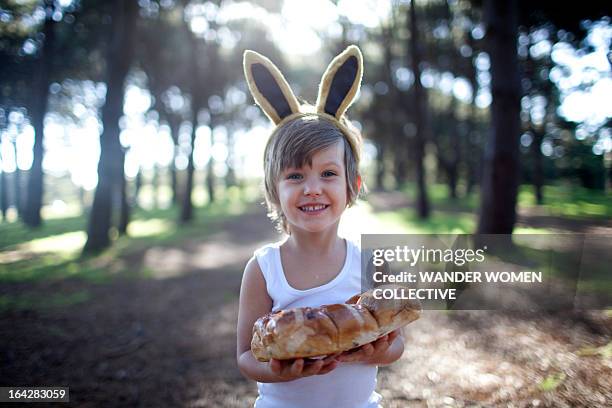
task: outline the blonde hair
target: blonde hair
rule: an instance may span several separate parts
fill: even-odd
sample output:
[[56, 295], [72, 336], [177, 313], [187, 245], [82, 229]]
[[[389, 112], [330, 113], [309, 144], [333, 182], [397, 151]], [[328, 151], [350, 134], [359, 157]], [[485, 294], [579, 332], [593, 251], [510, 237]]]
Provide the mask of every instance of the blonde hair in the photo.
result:
[[278, 182], [283, 171], [291, 167], [300, 168], [307, 164], [312, 166], [312, 158], [318, 152], [342, 141], [344, 148], [344, 162], [347, 186], [347, 203], [349, 207], [355, 203], [360, 193], [365, 190], [364, 184], [359, 182], [360, 151], [362, 142], [360, 133], [346, 119], [342, 130], [331, 120], [322, 115], [314, 113], [305, 113], [280, 125], [275, 129], [267, 143], [264, 154], [264, 178], [265, 198], [269, 216], [274, 223], [279, 232], [290, 233], [286, 218], [281, 209], [278, 191]]

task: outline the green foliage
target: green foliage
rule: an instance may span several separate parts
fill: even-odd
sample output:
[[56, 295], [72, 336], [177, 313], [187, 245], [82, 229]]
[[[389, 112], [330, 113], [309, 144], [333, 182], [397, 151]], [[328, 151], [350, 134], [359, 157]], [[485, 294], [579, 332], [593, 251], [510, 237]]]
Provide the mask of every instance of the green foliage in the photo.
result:
[[[388, 224], [400, 227], [404, 230], [411, 233], [474, 233], [476, 226], [476, 216], [480, 203], [478, 194], [474, 193], [467, 196], [461, 195], [455, 200], [449, 200], [448, 195], [448, 186], [444, 184], [428, 184], [429, 194], [434, 211], [430, 219], [425, 221], [419, 219], [412, 204], [416, 198], [416, 186], [412, 183], [406, 183], [402, 189], [407, 198], [405, 206], [396, 210], [380, 212], [380, 219]], [[603, 192], [567, 185], [553, 185], [543, 186], [544, 204], [540, 206], [536, 206], [535, 194], [532, 186], [524, 185], [519, 188], [518, 209], [528, 211], [538, 208], [538, 214], [544, 216], [550, 216], [581, 220], [608, 220], [612, 215], [612, 201], [609, 194]], [[546, 234], [552, 232], [546, 228], [516, 227], [514, 233]]]
[[[472, 194], [468, 195], [462, 194], [455, 200], [449, 200], [449, 189], [447, 184], [439, 183], [428, 183], [428, 193], [433, 207], [444, 211], [452, 209], [467, 212], [473, 212], [477, 210], [479, 205], [479, 198], [478, 194]], [[409, 198], [413, 199], [416, 195], [416, 187], [414, 183], [406, 183], [402, 189], [402, 190]]]
[[578, 351], [577, 354], [580, 356], [600, 356], [605, 359], [612, 358], [612, 342], [610, 342], [605, 345], [598, 347], [586, 347]]
[[46, 296], [41, 296], [37, 293], [31, 293], [19, 294], [14, 296], [4, 295], [0, 295], [0, 312], [8, 310], [43, 310], [69, 306], [82, 303], [88, 301], [91, 297], [89, 292], [84, 290], [65, 294], [60, 293]]
[[600, 277], [598, 278], [585, 280], [581, 280], [578, 282], [577, 289], [578, 293], [583, 292], [589, 293], [596, 292], [601, 292], [608, 295], [612, 293], [612, 282], [609, 277], [609, 269], [605, 269], [605, 271], [601, 270], [595, 272]]
[[128, 236], [118, 238], [113, 247], [99, 254], [88, 256], [81, 256], [81, 250], [86, 238], [84, 232], [75, 230], [84, 227], [86, 221], [84, 217], [75, 217], [48, 222], [38, 230], [30, 231], [19, 222], [2, 226], [3, 251], [0, 255], [0, 282], [31, 282], [54, 281], [70, 278], [83, 279], [92, 282], [103, 283], [118, 276], [129, 278], [141, 276], [141, 271], [135, 271], [125, 267], [119, 260], [124, 257], [136, 254], [152, 246], [179, 246], [193, 239], [201, 239], [219, 229], [219, 224], [234, 215], [247, 211], [247, 203], [237, 200], [220, 200], [219, 203], [199, 208], [194, 222], [182, 226], [174, 222], [177, 218], [175, 208], [149, 211], [137, 210], [128, 232]]
[[21, 223], [4, 223], [0, 224], [0, 251], [7, 249], [8, 247], [47, 237], [60, 235], [76, 231], [80, 231], [84, 230], [86, 223], [86, 219], [80, 216], [78, 217], [56, 218], [45, 220], [45, 224], [41, 228], [33, 229], [28, 228]]
[[562, 384], [566, 377], [565, 373], [553, 373], [544, 379], [538, 384], [538, 388], [544, 392], [548, 391], [552, 391]]
[[561, 385], [566, 378], [566, 375], [563, 373], [555, 373], [548, 376], [537, 385], [539, 389], [545, 392], [552, 391]]
[[[593, 218], [610, 219], [612, 216], [612, 198], [609, 193], [566, 184], [553, 186], [549, 185], [544, 187], [544, 204], [542, 207], [550, 215], [572, 218]], [[520, 207], [530, 207], [535, 206], [535, 197], [532, 186], [523, 185], [520, 189], [518, 201]]]
[[[546, 215], [578, 219], [610, 219], [612, 215], [612, 195], [605, 192], [567, 184], [547, 185], [543, 186], [544, 204], [538, 207]], [[459, 210], [465, 212], [477, 212], [480, 204], [478, 194], [462, 195], [456, 200], [452, 201], [448, 199], [448, 185], [438, 183], [429, 185], [429, 194], [433, 207], [442, 211]], [[519, 211], [522, 209], [536, 207], [536, 200], [533, 186], [522, 184], [519, 188], [518, 203]], [[402, 190], [412, 200], [416, 195], [415, 184], [407, 183]]]
[[433, 211], [429, 220], [421, 220], [416, 212], [413, 208], [405, 208], [394, 211], [380, 213], [379, 217], [385, 222], [402, 226], [411, 233], [472, 233], [475, 228], [475, 216], [469, 213], [445, 211]]

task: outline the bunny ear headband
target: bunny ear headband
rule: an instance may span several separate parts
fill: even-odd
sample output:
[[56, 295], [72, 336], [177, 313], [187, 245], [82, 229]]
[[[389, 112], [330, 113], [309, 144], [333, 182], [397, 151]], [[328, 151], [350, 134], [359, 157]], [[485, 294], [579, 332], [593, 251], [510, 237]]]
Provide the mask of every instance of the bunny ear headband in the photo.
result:
[[[332, 60], [321, 79], [316, 105], [316, 114], [332, 120], [341, 130], [351, 144], [356, 155], [358, 153], [355, 148], [354, 137], [343, 122], [343, 115], [354, 100], [360, 87], [363, 70], [363, 60], [362, 55], [358, 47], [351, 45]], [[275, 125], [279, 125], [303, 114], [300, 110], [300, 104], [279, 69], [267, 58], [262, 55], [248, 49], [244, 54], [244, 70], [248, 86], [256, 102]]]

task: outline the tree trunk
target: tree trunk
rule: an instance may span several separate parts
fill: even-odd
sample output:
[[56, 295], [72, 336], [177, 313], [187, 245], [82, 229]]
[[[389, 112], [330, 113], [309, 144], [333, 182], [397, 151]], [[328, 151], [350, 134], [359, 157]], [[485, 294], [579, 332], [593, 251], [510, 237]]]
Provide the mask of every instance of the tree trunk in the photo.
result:
[[189, 62], [191, 78], [190, 88], [191, 92], [191, 134], [189, 158], [187, 162], [187, 174], [185, 184], [183, 199], [183, 203], [180, 216], [180, 222], [185, 223], [190, 222], [193, 218], [193, 203], [191, 195], [193, 191], [193, 177], [194, 169], [193, 156], [195, 145], [196, 133], [198, 129], [198, 116], [204, 105], [206, 99], [203, 88], [200, 72], [200, 66], [198, 58], [201, 50], [200, 44], [188, 25], [187, 21], [183, 21], [183, 25], [187, 38], [187, 42], [191, 50]]
[[430, 209], [425, 182], [425, 177], [424, 158], [428, 127], [427, 116], [427, 96], [425, 91], [421, 82], [420, 55], [415, 0], [410, 2], [410, 18], [408, 19], [410, 32], [410, 42], [412, 69], [415, 77], [414, 86], [414, 101], [416, 109], [416, 113], [415, 117], [417, 132], [415, 138], [414, 149], [415, 171], [417, 186], [417, 213], [420, 219], [425, 219], [429, 217]]
[[132, 206], [139, 207], [139, 196], [140, 190], [142, 186], [142, 168], [139, 167], [135, 180], [134, 196], [133, 197]]
[[380, 191], [384, 191], [385, 162], [385, 156], [386, 150], [382, 141], [377, 144], [378, 151], [376, 163], [376, 188]]
[[[400, 149], [391, 149], [391, 152], [385, 150], [387, 145], [404, 146], [409, 146], [407, 138], [403, 131], [402, 126], [398, 126], [397, 121], [390, 109], [384, 109], [378, 114], [376, 114], [376, 119], [381, 135], [384, 135], [379, 144], [380, 153], [378, 162], [377, 185], [380, 190], [383, 190], [385, 165], [384, 160], [385, 155], [391, 154], [396, 189], [400, 190], [405, 184], [407, 177], [408, 160], [407, 159], [406, 150]], [[382, 30], [382, 37], [381, 41], [384, 45], [383, 52], [384, 57], [383, 64], [383, 81], [388, 85], [389, 93], [384, 99], [397, 106], [403, 106], [402, 93], [398, 90], [394, 84], [394, 77], [392, 72], [393, 58], [392, 45], [394, 41], [392, 25], [383, 24], [381, 28]], [[389, 106], [385, 104], [382, 106]]]
[[154, 210], [159, 208], [159, 193], [160, 175], [159, 166], [156, 164], [154, 164], [153, 169], [153, 174], [151, 182], [152, 198], [153, 206]]
[[[206, 179], [206, 185], [208, 194], [209, 204], [215, 202], [215, 182], [214, 167], [214, 163], [213, 156], [211, 155], [207, 164]], [[214, 144], [214, 139], [212, 130], [212, 126], [211, 129], [210, 150], [212, 153], [212, 148]]]
[[405, 154], [406, 153], [399, 149], [395, 151], [394, 160], [394, 168], [396, 189], [400, 190], [401, 188], [405, 186], [407, 178], [408, 169], [407, 168], [407, 163], [405, 159]]
[[22, 183], [22, 172], [19, 168], [17, 164], [17, 150], [16, 139], [12, 139], [12, 145], [14, 154], [15, 162], [15, 170], [13, 174], [13, 178], [14, 204], [18, 218], [22, 218], [23, 212], [23, 202], [22, 198], [23, 194]]
[[477, 108], [473, 100], [470, 110], [471, 110], [471, 118], [469, 121], [469, 130], [466, 139], [466, 150], [468, 153], [465, 159], [466, 169], [467, 167], [466, 196], [470, 196], [473, 191], [474, 186], [478, 184], [480, 179], [478, 168], [478, 163], [480, 163], [481, 155], [481, 151], [476, 140], [479, 132], [476, 118], [477, 116]]
[[7, 182], [6, 173], [0, 168], [0, 210], [2, 217], [3, 221], [7, 219], [8, 200], [7, 199]]
[[[438, 168], [443, 170], [445, 174], [449, 192], [449, 200], [455, 200], [458, 198], [457, 191], [457, 187], [459, 175], [459, 166], [461, 158], [461, 142], [462, 134], [456, 125], [458, 122], [455, 115], [456, 103], [456, 99], [452, 96], [448, 116], [443, 115], [437, 120], [444, 121], [444, 127], [448, 129], [446, 136], [449, 140], [450, 147], [446, 148], [445, 143], [435, 136], [435, 132], [432, 138], [437, 148], [438, 164]], [[449, 150], [449, 158], [446, 157], [446, 150]]]
[[172, 116], [168, 118], [173, 144], [173, 158], [169, 166], [171, 184], [172, 192], [172, 205], [178, 204], [179, 200], [176, 165], [175, 167], [175, 160], [178, 153], [178, 141], [180, 125], [180, 120]]
[[51, 17], [53, 10], [53, 1], [46, 0], [45, 5], [47, 8], [47, 16], [43, 27], [44, 41], [40, 51], [40, 57], [35, 69], [34, 84], [34, 91], [36, 94], [33, 100], [31, 118], [35, 133], [35, 137], [33, 149], [33, 160], [31, 169], [29, 174], [27, 190], [27, 201], [24, 210], [23, 219], [25, 224], [31, 227], [38, 227], [41, 223], [41, 209], [43, 200], [44, 188], [42, 164], [44, 152], [43, 148], [44, 128], [44, 120], [47, 110], [49, 87], [49, 73], [51, 69], [51, 60], [53, 56], [54, 38], [54, 21]]
[[[6, 172], [0, 167], [0, 212], [2, 216], [2, 220], [7, 220], [7, 213], [9, 205], [8, 194], [8, 190], [7, 186], [8, 180]], [[2, 152], [0, 148], [0, 162], [4, 163], [2, 156]], [[0, 134], [0, 147], [2, 143], [1, 133]]]
[[[612, 192], [612, 163], [609, 159], [608, 161], [608, 180], [604, 189], [604, 191], [606, 194]], [[604, 166], [606, 162], [604, 159]]]
[[[479, 183], [480, 179], [478, 175], [477, 168], [481, 158], [481, 151], [477, 141], [479, 132], [478, 115], [478, 108], [476, 104], [476, 97], [479, 90], [479, 86], [477, 78], [477, 71], [475, 65], [475, 58], [471, 57], [469, 67], [469, 80], [473, 91], [468, 123], [468, 129], [465, 142], [467, 154], [464, 161], [467, 169], [466, 194], [467, 197], [472, 193], [474, 186]], [[470, 34], [468, 37], [468, 44], [472, 50], [476, 50], [476, 45], [473, 38]], [[478, 55], [475, 51], [472, 55]]]
[[186, 32], [191, 52], [190, 60], [192, 101], [191, 112], [191, 121], [192, 125], [190, 143], [190, 150], [186, 172], [186, 180], [183, 192], [181, 212], [179, 219], [181, 223], [189, 223], [193, 218], [193, 204], [192, 197], [194, 174], [194, 151], [196, 135], [198, 124], [198, 115], [203, 103], [203, 96], [200, 88], [201, 84], [198, 80], [199, 75], [198, 56], [198, 42], [191, 31], [186, 22], [184, 22], [183, 26]]
[[118, 169], [120, 172], [119, 186], [120, 202], [120, 212], [119, 221], [117, 226], [119, 235], [126, 235], [131, 213], [130, 203], [128, 197], [128, 184], [124, 173], [125, 153], [122, 149], [120, 169]]
[[228, 154], [225, 163], [227, 170], [225, 177], [225, 185], [226, 191], [230, 187], [237, 185], [235, 172], [234, 167], [234, 151], [233, 132], [231, 128], [228, 132], [227, 141]]
[[537, 206], [543, 204], [543, 196], [542, 192], [543, 182], [542, 154], [541, 147], [545, 132], [546, 125], [551, 117], [552, 119], [555, 115], [555, 111], [551, 112], [552, 102], [552, 93], [550, 81], [545, 80], [540, 84], [538, 80], [538, 64], [531, 56], [528, 52], [522, 66], [523, 70], [522, 75], [532, 80], [534, 84], [533, 89], [528, 90], [524, 96], [532, 96], [533, 93], [539, 93], [546, 98], [546, 115], [541, 123], [536, 123], [530, 113], [529, 117], [528, 128], [533, 136], [533, 139], [530, 148], [532, 163], [532, 184]]
[[455, 201], [458, 197], [457, 191], [458, 173], [458, 169], [456, 165], [451, 165], [449, 168], [448, 177], [449, 199]]
[[542, 193], [543, 185], [543, 166], [542, 157], [541, 146], [543, 139], [543, 135], [542, 131], [534, 129], [534, 139], [531, 145], [531, 148], [533, 156], [533, 184], [536, 201], [537, 205], [543, 205], [543, 191]]
[[197, 123], [197, 113], [192, 114], [192, 118], [191, 147], [191, 151], [188, 157], [188, 162], [186, 172], [186, 179], [183, 191], [181, 212], [180, 217], [180, 222], [185, 223], [190, 222], [193, 218], [193, 206], [192, 197], [194, 173], [194, 160], [193, 153], [195, 142]]
[[116, 0], [113, 6], [111, 40], [107, 62], [106, 99], [102, 111], [103, 132], [100, 137], [100, 157], [98, 165], [98, 183], [95, 193], [87, 230], [88, 238], [84, 248], [84, 252], [97, 251], [105, 248], [110, 245], [109, 233], [112, 221], [112, 213], [113, 195], [118, 193], [121, 185], [121, 180], [124, 176], [122, 166], [124, 153], [120, 144], [118, 122], [122, 114], [124, 94], [123, 90], [125, 79], [128, 73], [133, 56], [135, 27], [138, 13], [138, 3], [134, 0]]
[[[461, 141], [464, 136], [461, 130], [456, 126], [450, 130], [450, 135], [452, 139], [451, 143], [452, 149], [451, 155], [452, 155], [449, 165], [448, 180], [450, 199], [455, 200], [458, 198], [457, 189], [459, 174], [459, 167], [461, 160]], [[451, 119], [454, 123], [458, 123], [455, 113], [455, 106], [456, 104], [454, 96], [451, 106]]]
[[78, 186], [77, 189], [77, 194], [79, 202], [81, 208], [81, 212], [84, 214], [86, 211], [85, 193], [85, 189], [81, 186]]
[[486, 29], [486, 46], [491, 62], [492, 91], [491, 120], [489, 139], [485, 149], [478, 230], [478, 234], [511, 234], [516, 220], [516, 209], [519, 169], [520, 100], [520, 85], [517, 52], [517, 1], [513, 0], [502, 2], [486, 0], [484, 4], [484, 10]]
[[120, 204], [120, 215], [118, 225], [118, 231], [119, 235], [126, 235], [131, 213], [131, 209], [129, 203], [127, 195], [127, 181], [124, 176], [120, 183], [121, 183], [120, 190], [121, 201]]

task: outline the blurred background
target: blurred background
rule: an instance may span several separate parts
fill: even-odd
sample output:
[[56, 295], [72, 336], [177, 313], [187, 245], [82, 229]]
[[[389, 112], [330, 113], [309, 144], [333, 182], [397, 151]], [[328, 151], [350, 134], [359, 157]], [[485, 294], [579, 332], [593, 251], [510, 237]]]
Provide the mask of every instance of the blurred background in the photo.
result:
[[[257, 388], [238, 373], [234, 358], [237, 303], [242, 269], [255, 248], [280, 238], [266, 217], [261, 187], [263, 150], [272, 127], [249, 95], [242, 71], [243, 50], [254, 49], [278, 64], [297, 96], [313, 104], [321, 75], [331, 59], [351, 43], [360, 46], [366, 69], [359, 98], [347, 114], [365, 138], [362, 168], [369, 193], [343, 216], [341, 234], [358, 239], [360, 233], [421, 233], [552, 234], [612, 234], [612, 27], [608, 2], [590, 1], [560, 6], [556, 2], [437, 0], [390, 1], [266, 0], [252, 1], [144, 0], [2, 0], [0, 10], [0, 386], [68, 386], [73, 406], [246, 406], [253, 403]], [[612, 308], [567, 313], [515, 314], [502, 312], [432, 311], [409, 327], [403, 359], [379, 372], [379, 388], [389, 406], [612, 406]], [[592, 290], [612, 293], [609, 269], [592, 284]]]

